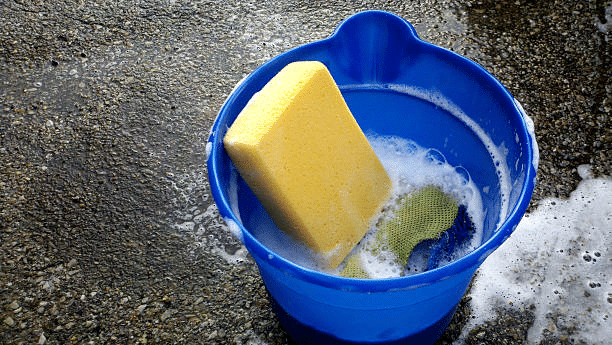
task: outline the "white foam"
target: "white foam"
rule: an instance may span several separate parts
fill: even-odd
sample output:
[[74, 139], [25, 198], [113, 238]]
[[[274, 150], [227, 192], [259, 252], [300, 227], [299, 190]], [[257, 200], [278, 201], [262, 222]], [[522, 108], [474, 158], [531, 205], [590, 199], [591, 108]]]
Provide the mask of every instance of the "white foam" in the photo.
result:
[[227, 225], [229, 230], [234, 236], [237, 239], [244, 244], [244, 240], [242, 231], [240, 227], [237, 223], [232, 220], [228, 218], [224, 218], [225, 222]]
[[224, 259], [231, 264], [238, 264], [246, 261], [248, 254], [248, 250], [244, 247], [239, 248], [234, 254], [230, 254], [222, 247], [211, 247], [211, 253], [218, 255]]
[[[525, 122], [527, 130], [529, 134], [531, 139], [533, 157], [532, 166], [537, 170], [539, 163], [539, 148], [536, 140], [535, 131], [535, 126], [533, 120], [527, 114], [521, 104], [518, 100], [514, 99], [514, 101], [522, 116]], [[517, 143], [518, 141], [518, 135], [517, 137]]]
[[437, 185], [444, 192], [452, 196], [461, 204], [465, 205], [477, 229], [481, 229], [484, 220], [481, 197], [477, 187], [467, 171], [462, 167], [454, 167], [447, 163], [445, 157], [437, 150], [423, 148], [413, 141], [398, 137], [370, 135], [368, 137], [372, 147], [385, 168], [393, 183], [394, 199], [402, 195], [408, 194], [427, 185]]
[[[368, 140], [387, 172], [392, 181], [393, 187], [393, 195], [388, 205], [391, 209], [398, 198], [404, 195], [412, 193], [419, 189], [428, 185], [437, 185], [444, 192], [452, 196], [461, 204], [466, 205], [476, 231], [469, 245], [456, 253], [456, 257], [461, 256], [477, 247], [481, 242], [483, 215], [481, 197], [476, 186], [465, 169], [454, 167], [447, 163], [443, 155], [436, 150], [424, 148], [410, 140], [392, 136], [380, 136], [373, 134], [368, 134]], [[381, 278], [398, 277], [404, 272], [404, 268], [397, 264], [394, 255], [390, 252], [378, 250], [376, 256], [372, 253], [371, 248], [378, 247], [375, 225], [366, 235], [360, 244], [353, 253], [361, 256], [363, 267], [370, 278]], [[424, 261], [424, 267], [418, 267], [418, 271], [422, 271], [427, 267]], [[412, 268], [410, 272], [417, 272]]]
[[[375, 256], [371, 250], [358, 250], [357, 252], [363, 262], [361, 266], [370, 278], [375, 279], [379, 279], [395, 277], [399, 277], [405, 269], [396, 262], [395, 256], [390, 251], [380, 251]], [[370, 238], [374, 240], [375, 236], [367, 236], [366, 241]], [[363, 247], [367, 248], [367, 244]]]
[[211, 153], [212, 149], [212, 142], [207, 142], [205, 149], [206, 154], [206, 158], [208, 159]]
[[504, 222], [509, 211], [509, 202], [508, 198], [511, 190], [511, 185], [508, 167], [506, 161], [506, 155], [492, 140], [480, 126], [470, 117], [451, 101], [446, 98], [438, 91], [400, 85], [389, 85], [389, 88], [401, 92], [430, 101], [439, 107], [449, 112], [463, 122], [473, 131], [486, 147], [490, 154], [494, 162], [496, 162], [497, 172], [499, 178], [500, 192], [502, 196], [502, 203], [500, 209], [499, 222], [497, 228]]
[[204, 188], [207, 184], [207, 176], [202, 167], [198, 167], [192, 171], [186, 171], [183, 176], [172, 177], [171, 183], [181, 197], [170, 201], [177, 205], [176, 210], [168, 220], [174, 229], [181, 235], [190, 237], [196, 246], [219, 256], [231, 264], [237, 264], [246, 260], [248, 252], [242, 244], [235, 241], [232, 236], [242, 242], [243, 238], [241, 229], [237, 224], [229, 219], [222, 219], [216, 204], [207, 202], [208, 197]]
[[474, 326], [494, 317], [495, 306], [524, 306], [535, 305], [535, 322], [528, 335], [528, 344], [536, 344], [540, 342], [543, 330], [547, 329], [554, 335], [562, 335], [562, 329], [575, 329], [572, 343], [607, 344], [612, 338], [612, 231], [612, 180], [608, 178], [593, 179], [587, 166], [581, 166], [578, 170], [584, 179], [567, 200], [552, 198], [543, 200], [535, 211], [525, 216], [509, 239], [498, 248], [482, 265], [470, 293], [474, 318], [464, 330], [464, 337]]
[[589, 179], [593, 178], [593, 177], [590, 165], [586, 164], [584, 164], [578, 166], [577, 171], [579, 175], [582, 179]]

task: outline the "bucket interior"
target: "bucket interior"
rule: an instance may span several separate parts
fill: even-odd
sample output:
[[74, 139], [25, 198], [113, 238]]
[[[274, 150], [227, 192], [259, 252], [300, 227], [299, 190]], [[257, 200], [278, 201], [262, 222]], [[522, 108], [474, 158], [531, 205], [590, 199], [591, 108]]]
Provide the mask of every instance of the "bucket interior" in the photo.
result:
[[[511, 200], [507, 194], [509, 186], [504, 189], [503, 183], [509, 184], [512, 177], [519, 178], [524, 172], [514, 168], [519, 166], [498, 160], [491, 152], [490, 143], [485, 143], [474, 130], [452, 113], [427, 100], [401, 91], [384, 88], [352, 88], [343, 88], [342, 93], [357, 122], [365, 133], [375, 133], [379, 135], [397, 136], [414, 141], [422, 147], [436, 149], [442, 153], [450, 165], [464, 167], [478, 188], [482, 199], [484, 217], [482, 243], [488, 241], [508, 215], [508, 208], [516, 206], [516, 193]], [[235, 192], [230, 197], [234, 211], [238, 214], [243, 226], [260, 242], [271, 246], [271, 250], [277, 253], [282, 251], [274, 247], [287, 245], [287, 239], [269, 217], [246, 183], [234, 172], [235, 185], [227, 190]], [[497, 155], [505, 153], [505, 157], [510, 158], [517, 152], [521, 152], [520, 145], [513, 141], [495, 148]], [[507, 168], [505, 174], [509, 175], [508, 181], [503, 181], [500, 171]], [[278, 242], [274, 241], [274, 236], [278, 237]]]
[[[266, 237], [282, 233], [270, 219], [260, 203], [240, 176], [223, 148], [222, 138], [250, 97], [287, 64], [294, 61], [317, 60], [326, 65], [340, 89], [349, 108], [363, 131], [396, 136], [412, 140], [424, 148], [432, 148], [441, 152], [449, 164], [465, 168], [480, 191], [484, 212], [482, 243], [474, 252], [446, 266], [461, 265], [465, 268], [477, 265], [509, 235], [524, 213], [531, 197], [535, 175], [532, 138], [527, 130], [524, 116], [515, 100], [498, 81], [478, 65], [451, 52], [421, 41], [408, 23], [400, 18], [379, 13], [371, 16], [355, 16], [343, 23], [328, 39], [300, 47], [276, 57], [253, 72], [236, 88], [223, 107], [212, 130], [210, 141], [212, 147], [209, 157], [209, 172], [212, 191], [223, 217], [238, 227], [250, 251], [263, 260], [277, 254], [272, 248], [265, 247]], [[293, 270], [302, 270], [299, 265], [283, 262], [284, 267]], [[307, 275], [318, 276], [317, 271]]]

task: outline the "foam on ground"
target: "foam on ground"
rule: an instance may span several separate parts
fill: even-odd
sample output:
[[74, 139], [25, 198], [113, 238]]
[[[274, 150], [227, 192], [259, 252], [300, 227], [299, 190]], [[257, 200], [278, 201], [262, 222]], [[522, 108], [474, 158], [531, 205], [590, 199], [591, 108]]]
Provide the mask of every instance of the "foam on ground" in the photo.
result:
[[524, 217], [514, 232], [482, 265], [470, 293], [474, 318], [464, 330], [464, 335], [476, 326], [495, 317], [495, 307], [535, 305], [535, 321], [528, 335], [528, 344], [536, 344], [540, 342], [543, 332], [547, 330], [554, 336], [559, 336], [568, 330], [573, 330], [570, 339], [573, 344], [582, 341], [591, 344], [608, 344], [612, 336], [612, 181], [608, 178], [593, 179], [588, 166], [580, 166], [578, 170], [583, 180], [567, 200], [552, 198], [543, 200], [535, 211]]
[[[171, 185], [178, 192], [179, 198], [173, 201], [177, 208], [173, 215], [169, 218], [169, 222], [179, 234], [193, 239], [195, 245], [222, 258], [230, 264], [239, 264], [247, 261], [248, 252], [243, 243], [242, 230], [238, 224], [230, 219], [223, 219], [219, 213], [216, 204], [209, 202], [205, 187], [208, 183], [205, 169], [202, 167], [192, 172], [187, 172], [181, 176], [172, 177]], [[233, 186], [235, 195], [237, 187]]]

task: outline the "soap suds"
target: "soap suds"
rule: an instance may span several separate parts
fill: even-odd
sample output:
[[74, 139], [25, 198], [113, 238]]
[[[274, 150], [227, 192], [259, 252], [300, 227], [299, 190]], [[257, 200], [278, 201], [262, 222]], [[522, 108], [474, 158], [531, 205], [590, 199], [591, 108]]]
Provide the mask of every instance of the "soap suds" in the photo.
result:
[[245, 261], [248, 253], [242, 242], [242, 231], [238, 224], [229, 219], [223, 219], [219, 213], [217, 206], [209, 201], [209, 194], [207, 190], [208, 181], [204, 166], [193, 171], [169, 178], [171, 185], [178, 193], [178, 197], [170, 201], [176, 205], [176, 211], [168, 220], [178, 234], [192, 238], [196, 246], [219, 256], [231, 264], [237, 264]]
[[[535, 131], [535, 126], [533, 120], [527, 114], [522, 106], [518, 100], [514, 99], [514, 101], [522, 116], [525, 122], [527, 130], [529, 134], [531, 139], [532, 151], [533, 157], [532, 164], [537, 171], [539, 164], [539, 148], [536, 140]], [[518, 134], [517, 139], [518, 141]]]
[[389, 89], [408, 94], [431, 102], [442, 109], [447, 111], [467, 125], [476, 135], [485, 146], [489, 152], [493, 161], [500, 164], [496, 164], [497, 172], [499, 178], [500, 192], [502, 200], [500, 211], [498, 227], [504, 222], [509, 211], [509, 202], [508, 198], [510, 194], [511, 186], [508, 166], [506, 160], [506, 153], [499, 147], [495, 145], [493, 141], [481, 127], [470, 117], [466, 114], [456, 105], [437, 91], [402, 85], [388, 85]]
[[244, 243], [244, 240], [242, 231], [240, 227], [237, 223], [232, 220], [228, 218], [225, 218], [225, 222], [228, 226], [229, 230], [234, 236], [237, 239], [242, 243]]
[[208, 141], [210, 142], [207, 142], [205, 149], [206, 155], [207, 160], [210, 156], [212, 149], [212, 142]]
[[[421, 188], [431, 185], [437, 186], [445, 193], [452, 196], [458, 203], [466, 206], [473, 222], [476, 231], [469, 244], [454, 253], [453, 259], [460, 257], [473, 250], [480, 245], [482, 232], [483, 216], [481, 197], [476, 186], [470, 177], [469, 173], [462, 167], [454, 167], [447, 163], [445, 157], [437, 150], [423, 148], [413, 141], [393, 136], [380, 136], [368, 132], [368, 140], [387, 172], [393, 184], [393, 194], [386, 208], [393, 208], [398, 198], [415, 192]], [[375, 256], [370, 248], [377, 247], [377, 229], [375, 225], [368, 232], [360, 244], [353, 252], [362, 258], [362, 268], [367, 272], [369, 277], [374, 279], [396, 277], [404, 274], [405, 269], [396, 262], [394, 254], [390, 252], [378, 250]], [[427, 269], [427, 260], [411, 260], [411, 273], [418, 273]]]
[[480, 267], [470, 294], [474, 318], [464, 330], [463, 336], [476, 326], [494, 317], [495, 307], [512, 305], [526, 307], [534, 305], [535, 322], [528, 334], [528, 344], [539, 344], [544, 330], [560, 336], [563, 329], [573, 329], [575, 333], [572, 343], [607, 344], [612, 337], [612, 231], [612, 180], [604, 178], [593, 179], [588, 166], [580, 166], [578, 170], [583, 180], [568, 200], [552, 198], [541, 201], [535, 211], [525, 216], [513, 233]]

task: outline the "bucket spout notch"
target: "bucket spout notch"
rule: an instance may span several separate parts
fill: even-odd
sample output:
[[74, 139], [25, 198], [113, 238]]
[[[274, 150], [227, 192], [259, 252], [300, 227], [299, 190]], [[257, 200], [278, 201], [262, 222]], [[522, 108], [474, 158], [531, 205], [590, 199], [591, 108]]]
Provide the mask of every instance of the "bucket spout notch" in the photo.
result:
[[404, 19], [383, 11], [372, 11], [365, 13], [361, 13], [349, 18], [338, 26], [336, 30], [331, 36], [332, 46], [336, 51], [337, 56], [342, 57], [336, 61], [342, 63], [341, 67], [349, 78], [355, 83], [368, 84], [385, 84], [392, 83], [401, 72], [404, 65], [410, 63], [410, 56], [414, 56], [414, 50], [419, 48], [415, 41], [421, 41], [411, 24]]

